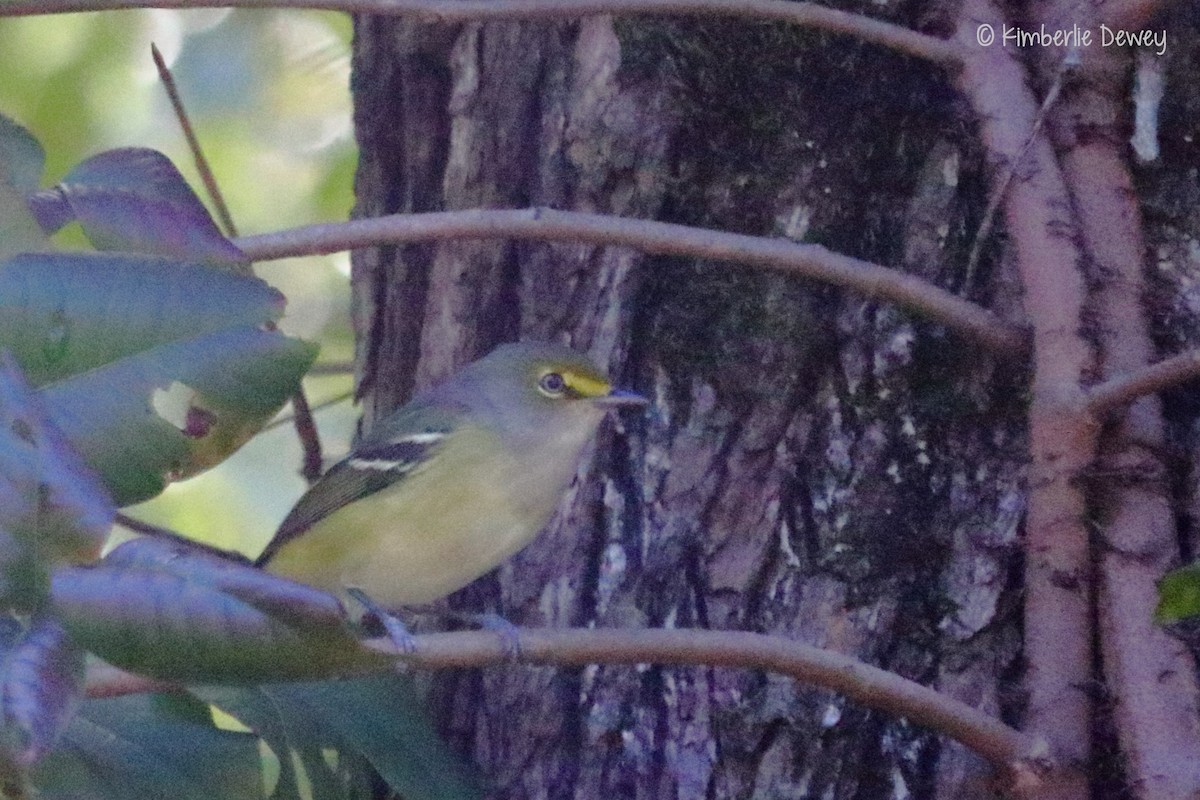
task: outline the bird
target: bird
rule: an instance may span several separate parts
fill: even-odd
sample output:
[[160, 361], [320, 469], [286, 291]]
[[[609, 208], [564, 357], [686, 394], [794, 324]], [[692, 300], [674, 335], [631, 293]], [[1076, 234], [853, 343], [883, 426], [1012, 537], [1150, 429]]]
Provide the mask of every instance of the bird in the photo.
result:
[[269, 573], [313, 586], [342, 598], [353, 597], [390, 610], [433, 603], [490, 571], [528, 544], [550, 520], [576, 471], [580, 456], [609, 410], [647, 406], [640, 394], [617, 389], [588, 358], [561, 344], [540, 342], [505, 343], [391, 413], [308, 490], [289, 513], [255, 563]]

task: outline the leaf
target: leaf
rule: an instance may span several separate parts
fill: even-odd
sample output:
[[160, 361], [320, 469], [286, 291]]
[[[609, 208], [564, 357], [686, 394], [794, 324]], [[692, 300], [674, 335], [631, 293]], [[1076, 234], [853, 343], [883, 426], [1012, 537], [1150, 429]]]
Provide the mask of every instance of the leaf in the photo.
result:
[[6, 649], [0, 667], [0, 687], [2, 726], [0, 737], [0, 771], [11, 780], [24, 775], [30, 767], [51, 750], [75, 712], [83, 691], [84, 669], [83, 653], [68, 637], [60, 622], [49, 615], [35, 618], [28, 631]]
[[37, 189], [44, 167], [44, 153], [40, 144], [26, 129], [0, 114], [0, 259], [20, 252], [46, 250], [50, 248], [48, 239], [34, 218], [26, 202], [26, 196]]
[[339, 602], [329, 594], [265, 573], [248, 564], [179, 545], [152, 544], [174, 552], [167, 559], [144, 558], [145, 542], [137, 542], [143, 554], [124, 555], [125, 544], [96, 565], [56, 569], [52, 577], [52, 605], [76, 641], [105, 660], [127, 670], [162, 679], [186, 683], [249, 683], [337, 676], [387, 668], [393, 658], [361, 646]]
[[290, 625], [301, 627], [327, 627], [341, 629], [348, 623], [347, 614], [340, 601], [332, 595], [303, 584], [276, 577], [253, 566], [253, 562], [236, 554], [219, 551], [211, 553], [199, 546], [146, 537], [141, 537], [121, 544], [106, 557], [105, 564], [115, 567], [167, 571], [182, 575], [192, 581], [213, 586], [273, 615]]
[[281, 318], [285, 305], [284, 296], [259, 279], [220, 271], [204, 265], [146, 256], [90, 253], [43, 253], [17, 256], [0, 265], [0, 348], [10, 349], [35, 387], [68, 377], [163, 344], [238, 325], [266, 325]]
[[43, 148], [34, 136], [26, 128], [0, 113], [0, 184], [13, 188], [22, 194], [28, 194], [37, 190], [44, 170], [45, 154]]
[[113, 505], [102, 485], [46, 417], [40, 398], [25, 384], [20, 373], [8, 354], [0, 351], [0, 604], [29, 612], [42, 606], [49, 592], [49, 566], [63, 561], [76, 563], [95, 560], [108, 535], [114, 515]]
[[441, 741], [425, 711], [408, 675], [381, 674], [346, 681], [283, 685], [267, 687], [278, 701], [300, 703], [309, 711], [309, 719], [319, 720], [333, 731], [345, 745], [362, 754], [397, 793], [409, 800], [464, 800], [484, 796], [482, 782], [470, 766]]
[[[193, 694], [234, 717], [261, 737], [275, 754], [280, 766], [279, 778], [273, 797], [282, 799], [305, 796], [300, 786], [304, 784], [311, 794], [311, 800], [342, 800], [346, 794], [334, 771], [325, 759], [324, 751], [335, 746], [330, 733], [305, 715], [305, 710], [274, 696], [268, 687], [220, 687], [193, 687]], [[298, 774], [297, 761], [304, 773]]]
[[70, 442], [101, 477], [119, 505], [135, 503], [158, 494], [168, 482], [188, 477], [217, 464], [253, 436], [298, 388], [300, 380], [316, 356], [317, 346], [270, 331], [241, 327], [206, 334], [190, 340], [165, 344], [44, 388], [43, 394], [47, 410]]
[[115, 510], [104, 487], [47, 417], [40, 399], [25, 383], [17, 367], [6, 353], [0, 353], [0, 528], [34, 549], [38, 558], [48, 563], [61, 561], [84, 562], [97, 558], [111, 528]]
[[51, 250], [50, 242], [31, 216], [23, 198], [10, 187], [0, 182], [0, 261], [10, 256], [24, 252]]
[[193, 264], [143, 256], [87, 254], [26, 254], [0, 264], [0, 347], [11, 347], [32, 383], [41, 386], [50, 415], [105, 483], [122, 506], [154, 496], [171, 480], [188, 477], [221, 461], [256, 433], [295, 391], [316, 354], [316, 347], [267, 329], [282, 313], [284, 298], [260, 280]]
[[1190, 617], [1200, 615], [1200, 563], [1196, 563], [1168, 572], [1158, 583], [1159, 602], [1155, 612], [1155, 620], [1160, 624], [1172, 623]]
[[334, 748], [343, 756], [348, 753], [363, 755], [398, 794], [409, 800], [467, 800], [484, 797], [483, 784], [472, 768], [441, 741], [424, 711], [409, 676], [390, 673], [346, 680], [279, 684], [252, 687], [206, 687], [194, 690], [203, 699], [225, 710], [256, 731], [272, 728], [273, 750], [281, 741], [298, 749], [307, 772], [313, 774], [312, 755], [322, 748]]
[[32, 775], [40, 800], [259, 800], [264, 797], [257, 738], [249, 734], [220, 730], [210, 723], [197, 721], [192, 713], [181, 713], [175, 704], [163, 702], [160, 695], [132, 695], [127, 697], [86, 701], [65, 732], [60, 747], [44, 759]]
[[123, 148], [103, 152], [82, 162], [69, 172], [55, 189], [39, 193], [30, 205], [47, 233], [52, 233], [72, 219], [78, 220], [88, 238], [97, 249], [167, 256], [213, 265], [248, 269], [249, 261], [239, 249], [223, 236], [204, 207], [171, 161], [161, 153], [148, 148]]

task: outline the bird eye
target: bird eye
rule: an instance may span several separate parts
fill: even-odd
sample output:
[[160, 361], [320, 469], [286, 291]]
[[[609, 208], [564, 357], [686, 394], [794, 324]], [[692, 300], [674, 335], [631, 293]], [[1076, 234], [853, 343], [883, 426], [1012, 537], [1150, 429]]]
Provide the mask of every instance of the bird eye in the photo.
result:
[[566, 386], [566, 382], [561, 374], [554, 372], [548, 372], [540, 378], [538, 385], [540, 390], [545, 394], [552, 397], [556, 397], [560, 396], [565, 392]]

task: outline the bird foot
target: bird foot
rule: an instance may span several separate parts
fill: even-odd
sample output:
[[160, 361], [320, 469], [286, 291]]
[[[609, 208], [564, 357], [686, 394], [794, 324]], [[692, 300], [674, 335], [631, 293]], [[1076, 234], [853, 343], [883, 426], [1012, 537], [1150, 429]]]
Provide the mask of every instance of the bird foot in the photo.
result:
[[416, 640], [404, 624], [398, 617], [382, 608], [363, 591], [355, 587], [347, 587], [346, 592], [364, 607], [366, 612], [363, 619], [363, 626], [368, 630], [382, 628], [400, 656], [410, 656], [416, 653], [417, 649]]

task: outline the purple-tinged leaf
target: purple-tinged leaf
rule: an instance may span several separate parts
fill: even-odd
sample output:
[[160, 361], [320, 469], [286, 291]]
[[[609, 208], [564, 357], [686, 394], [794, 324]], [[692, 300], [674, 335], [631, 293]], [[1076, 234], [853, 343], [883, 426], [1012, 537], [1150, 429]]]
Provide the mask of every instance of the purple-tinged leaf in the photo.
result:
[[254, 683], [335, 677], [385, 669], [393, 659], [362, 646], [343, 610], [331, 615], [329, 602], [312, 589], [264, 573], [251, 566], [230, 559], [227, 568], [214, 566], [211, 555], [180, 553], [163, 564], [151, 562], [123, 564], [120, 557], [84, 567], [63, 567], [52, 575], [52, 605], [77, 643], [121, 668], [161, 679], [186, 683]]
[[51, 616], [39, 616], [0, 661], [0, 769], [9, 774], [23, 774], [53, 747], [76, 711], [82, 695], [84, 674], [83, 652], [71, 641], [61, 623]]
[[74, 219], [74, 212], [62, 189], [57, 186], [47, 189], [35, 192], [25, 197], [28, 210], [44, 235], [55, 233]]
[[[0, 562], [4, 567], [25, 562], [27, 557], [44, 564], [95, 560], [108, 535], [115, 511], [104, 487], [47, 416], [40, 397], [25, 384], [19, 369], [8, 354], [0, 351], [0, 500], [0, 530], [14, 538], [0, 546]], [[15, 577], [0, 566], [7, 579]], [[2, 558], [6, 550], [16, 558]]]
[[346, 612], [340, 601], [332, 595], [303, 584], [277, 578], [253, 566], [253, 562], [235, 553], [209, 552], [201, 545], [196, 546], [150, 537], [140, 537], [126, 542], [115, 548], [104, 559], [105, 564], [116, 567], [161, 570], [183, 575], [193, 581], [210, 585], [265, 611], [292, 625], [344, 626], [346, 622]]
[[[63, 178], [57, 189], [93, 245], [100, 250], [123, 251], [165, 256], [248, 270], [249, 261], [239, 249], [223, 236], [207, 211], [170, 160], [155, 150], [144, 148], [123, 148], [103, 152], [80, 163]], [[67, 220], [58, 198], [43, 193], [35, 203], [40, 220], [51, 233]]]

